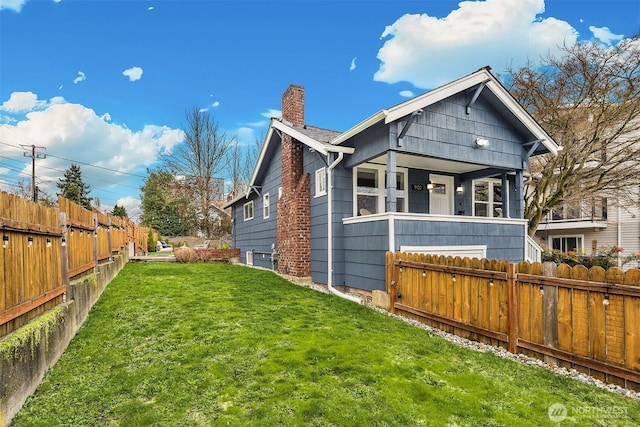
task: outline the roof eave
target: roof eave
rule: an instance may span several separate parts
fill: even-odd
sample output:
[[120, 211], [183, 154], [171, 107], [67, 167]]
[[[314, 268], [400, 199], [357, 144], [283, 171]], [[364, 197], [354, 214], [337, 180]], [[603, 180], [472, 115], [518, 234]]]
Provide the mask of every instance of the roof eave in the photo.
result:
[[330, 141], [330, 145], [338, 145], [368, 128], [373, 125], [384, 119], [388, 113], [387, 110], [380, 110], [380, 111], [371, 116]]

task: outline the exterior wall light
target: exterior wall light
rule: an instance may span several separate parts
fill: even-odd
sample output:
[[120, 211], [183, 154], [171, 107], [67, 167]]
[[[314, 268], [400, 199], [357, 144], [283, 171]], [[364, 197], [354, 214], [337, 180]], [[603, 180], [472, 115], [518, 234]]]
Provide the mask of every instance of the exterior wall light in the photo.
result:
[[52, 246], [52, 242], [50, 237], [47, 237], [46, 240], [46, 245], [47, 247], [51, 247]]
[[33, 245], [33, 240], [34, 240], [32, 235], [29, 235], [28, 238], [28, 247], [32, 247]]
[[427, 190], [433, 190], [434, 186], [434, 184], [430, 181], [429, 181], [426, 186]]
[[4, 232], [3, 233], [3, 239], [2, 237], [3, 244], [3, 248], [8, 248], [9, 244], [9, 237], [6, 231]]
[[456, 188], [456, 193], [458, 194], [462, 194], [464, 191], [464, 187], [462, 185], [458, 185]]
[[489, 144], [489, 140], [484, 138], [476, 138], [475, 142], [477, 147], [483, 148], [488, 146]]

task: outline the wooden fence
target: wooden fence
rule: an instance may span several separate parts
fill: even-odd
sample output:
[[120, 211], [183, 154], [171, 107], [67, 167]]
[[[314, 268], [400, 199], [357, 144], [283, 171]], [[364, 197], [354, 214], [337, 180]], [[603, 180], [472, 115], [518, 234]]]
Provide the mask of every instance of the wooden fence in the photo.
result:
[[506, 348], [513, 353], [521, 353], [541, 359], [548, 363], [576, 369], [607, 382], [640, 391], [640, 270], [634, 269], [624, 272], [616, 268], [605, 270], [599, 267], [587, 267], [522, 262], [518, 264], [499, 261], [388, 252], [387, 257], [387, 291], [390, 297], [390, 308], [392, 312], [415, 319], [448, 332], [474, 340]]
[[89, 211], [61, 196], [58, 200], [58, 208], [49, 208], [0, 191], [0, 231], [2, 235], [2, 247], [0, 253], [0, 337], [8, 334], [37, 316], [63, 302], [67, 286], [74, 277], [91, 272], [98, 263], [108, 261], [112, 255], [124, 249], [130, 242], [134, 242], [136, 252], [147, 252], [148, 228], [143, 230], [131, 221], [94, 211]]

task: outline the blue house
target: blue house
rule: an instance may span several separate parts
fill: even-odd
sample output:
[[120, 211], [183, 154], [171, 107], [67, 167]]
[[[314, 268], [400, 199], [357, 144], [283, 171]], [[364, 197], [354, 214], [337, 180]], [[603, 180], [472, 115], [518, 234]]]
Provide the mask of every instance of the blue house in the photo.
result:
[[509, 93], [487, 67], [397, 105], [381, 110], [343, 133], [307, 125], [304, 120], [304, 88], [292, 84], [282, 97], [282, 118], [272, 120], [250, 182], [250, 190], [226, 204], [232, 209], [233, 245], [241, 249], [241, 262], [276, 269], [283, 274], [309, 278], [332, 289], [343, 286], [369, 291], [385, 289], [385, 251], [402, 251], [503, 259], [513, 261], [534, 258], [538, 249], [527, 233], [527, 221], [523, 219], [525, 174], [530, 156], [557, 152], [560, 148]]

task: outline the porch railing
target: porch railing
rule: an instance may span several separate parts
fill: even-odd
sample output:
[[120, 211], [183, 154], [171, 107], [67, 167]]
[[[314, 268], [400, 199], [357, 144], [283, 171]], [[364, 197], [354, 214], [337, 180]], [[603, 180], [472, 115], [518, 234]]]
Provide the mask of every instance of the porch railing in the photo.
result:
[[526, 242], [525, 253], [526, 261], [531, 263], [536, 262], [541, 262], [541, 258], [543, 249], [533, 238], [527, 235], [526, 238]]

